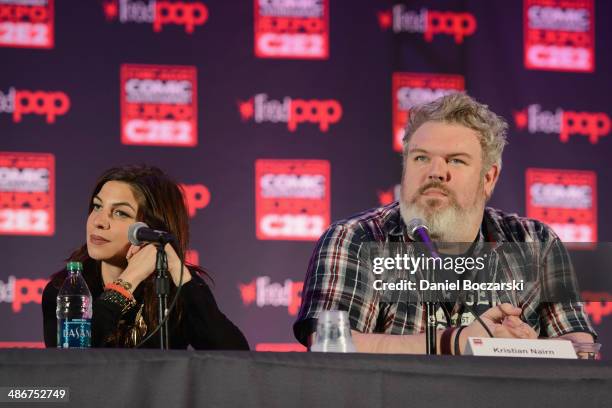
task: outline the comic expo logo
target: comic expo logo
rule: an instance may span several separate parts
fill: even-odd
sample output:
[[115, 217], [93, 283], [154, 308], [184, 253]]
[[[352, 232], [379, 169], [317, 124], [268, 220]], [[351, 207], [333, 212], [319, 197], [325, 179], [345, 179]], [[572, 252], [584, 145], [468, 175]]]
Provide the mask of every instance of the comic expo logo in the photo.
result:
[[301, 0], [297, 1], [277, 0], [254, 0], [254, 54], [260, 58], [314, 59], [329, 59], [329, 0]]
[[50, 124], [55, 123], [56, 118], [66, 114], [69, 110], [71, 105], [69, 97], [66, 93], [57, 91], [45, 91], [39, 90], [35, 91], [27, 90], [20, 90], [10, 87], [6, 93], [0, 92], [0, 113], [7, 113], [12, 114], [13, 122], [18, 123], [27, 115], [37, 115], [45, 118], [46, 123]]
[[464, 12], [439, 11], [422, 8], [418, 11], [412, 10], [408, 10], [405, 5], [398, 4], [392, 7], [392, 10], [378, 11], [378, 22], [381, 28], [385, 30], [391, 29], [395, 33], [423, 33], [425, 41], [431, 42], [436, 35], [444, 35], [451, 36], [454, 40], [456, 44], [461, 44], [466, 37], [473, 35], [477, 27], [477, 21], [474, 15], [470, 13]]
[[563, 170], [554, 170], [529, 168], [526, 173], [527, 216], [541, 221], [549, 225], [565, 243], [592, 243], [597, 242], [597, 186], [596, 173], [591, 171]]
[[261, 159], [256, 161], [255, 167], [256, 215], [256, 235], [259, 240], [317, 240], [330, 223], [330, 162], [321, 160], [267, 160]]
[[0, 3], [0, 47], [39, 48], [50, 49], [54, 47], [54, 11], [53, 0], [2, 0]]
[[417, 73], [395, 72], [392, 78], [392, 95], [393, 147], [395, 151], [402, 151], [404, 131], [409, 117], [409, 111], [413, 106], [430, 102], [443, 96], [452, 93], [465, 90], [465, 81], [463, 76], [459, 75], [433, 74], [421, 74]]
[[0, 303], [10, 303], [12, 306], [12, 310], [15, 314], [21, 312], [23, 305], [31, 303], [41, 304], [43, 290], [49, 281], [45, 279], [37, 279], [17, 278], [11, 275], [8, 278], [6, 282], [0, 281]]
[[55, 162], [53, 154], [0, 152], [0, 235], [54, 235], [55, 205]]
[[303, 286], [303, 282], [297, 282], [287, 279], [282, 283], [271, 283], [270, 277], [266, 276], [261, 276], [256, 278], [251, 282], [247, 284], [239, 284], [238, 286], [243, 304], [249, 306], [254, 303], [257, 307], [262, 308], [267, 306], [280, 307], [287, 307], [289, 315], [294, 316], [297, 314], [301, 303], [301, 294]]
[[121, 65], [121, 143], [128, 145], [147, 145], [192, 147], [197, 145], [197, 75], [195, 67], [186, 66], [138, 65], [125, 64]]
[[565, 110], [558, 108], [554, 111], [543, 110], [540, 104], [531, 104], [525, 109], [514, 112], [514, 121], [518, 130], [525, 130], [531, 133], [557, 133], [561, 142], [568, 143], [570, 136], [579, 135], [586, 136], [591, 144], [597, 144], [600, 138], [609, 135], [611, 128], [611, 121], [609, 115], [603, 112], [581, 112]]
[[267, 94], [260, 93], [245, 101], [237, 101], [239, 113], [243, 121], [253, 120], [256, 123], [270, 122], [273, 123], [286, 123], [289, 131], [294, 132], [299, 125], [306, 123], [317, 125], [322, 132], [327, 132], [332, 124], [338, 123], [342, 117], [343, 112], [341, 104], [336, 100], [330, 99], [324, 100], [312, 99], [308, 100], [285, 97], [281, 100], [269, 99]]
[[593, 0], [524, 0], [524, 63], [526, 68], [531, 69], [558, 71], [593, 72], [595, 68], [594, 33], [594, 24], [595, 20]]
[[111, 0], [103, 2], [103, 10], [107, 21], [113, 21], [117, 20], [121, 23], [143, 23], [152, 24], [154, 33], [161, 32], [164, 26], [169, 25], [176, 25], [184, 27], [185, 32], [192, 35], [196, 27], [205, 24], [209, 16], [208, 8], [202, 2], [194, 1], [187, 2], [177, 1], [167, 1], [151, 0], [147, 1], [139, 0]]

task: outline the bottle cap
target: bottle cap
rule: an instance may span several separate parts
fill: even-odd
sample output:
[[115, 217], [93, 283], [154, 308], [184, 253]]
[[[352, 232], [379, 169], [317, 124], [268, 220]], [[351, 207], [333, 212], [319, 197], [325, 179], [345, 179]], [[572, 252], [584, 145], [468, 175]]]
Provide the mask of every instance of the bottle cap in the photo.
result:
[[81, 262], [76, 261], [72, 261], [67, 263], [67, 270], [70, 271], [83, 271], [83, 267]]

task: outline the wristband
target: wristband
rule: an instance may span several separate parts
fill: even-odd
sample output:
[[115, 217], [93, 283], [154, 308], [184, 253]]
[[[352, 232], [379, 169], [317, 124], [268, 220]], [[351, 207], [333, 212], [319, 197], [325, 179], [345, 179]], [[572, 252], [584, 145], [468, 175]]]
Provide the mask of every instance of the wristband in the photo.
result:
[[110, 284], [105, 285], [105, 291], [108, 290], [116, 291], [117, 292], [129, 300], [133, 300], [134, 298], [132, 294], [122, 286], [118, 284], [114, 283], [110, 283]]

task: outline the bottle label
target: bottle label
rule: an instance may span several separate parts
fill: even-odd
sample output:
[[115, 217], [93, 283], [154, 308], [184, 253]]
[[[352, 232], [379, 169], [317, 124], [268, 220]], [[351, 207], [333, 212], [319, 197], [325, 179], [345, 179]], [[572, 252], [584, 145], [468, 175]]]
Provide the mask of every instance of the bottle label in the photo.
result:
[[58, 336], [58, 348], [87, 348], [91, 347], [91, 319], [59, 319]]

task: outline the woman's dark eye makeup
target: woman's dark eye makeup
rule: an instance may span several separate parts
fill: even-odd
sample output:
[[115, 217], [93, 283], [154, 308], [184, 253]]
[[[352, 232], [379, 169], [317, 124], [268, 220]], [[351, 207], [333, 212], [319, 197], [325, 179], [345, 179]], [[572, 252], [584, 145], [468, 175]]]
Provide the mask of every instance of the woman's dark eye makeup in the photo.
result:
[[[134, 218], [132, 215], [124, 211], [115, 209], [113, 212], [113, 213], [118, 215], [119, 217], [126, 218]], [[92, 204], [92, 208], [95, 210], [98, 210], [102, 208], [102, 206], [101, 204], [97, 202], [93, 202]]]

